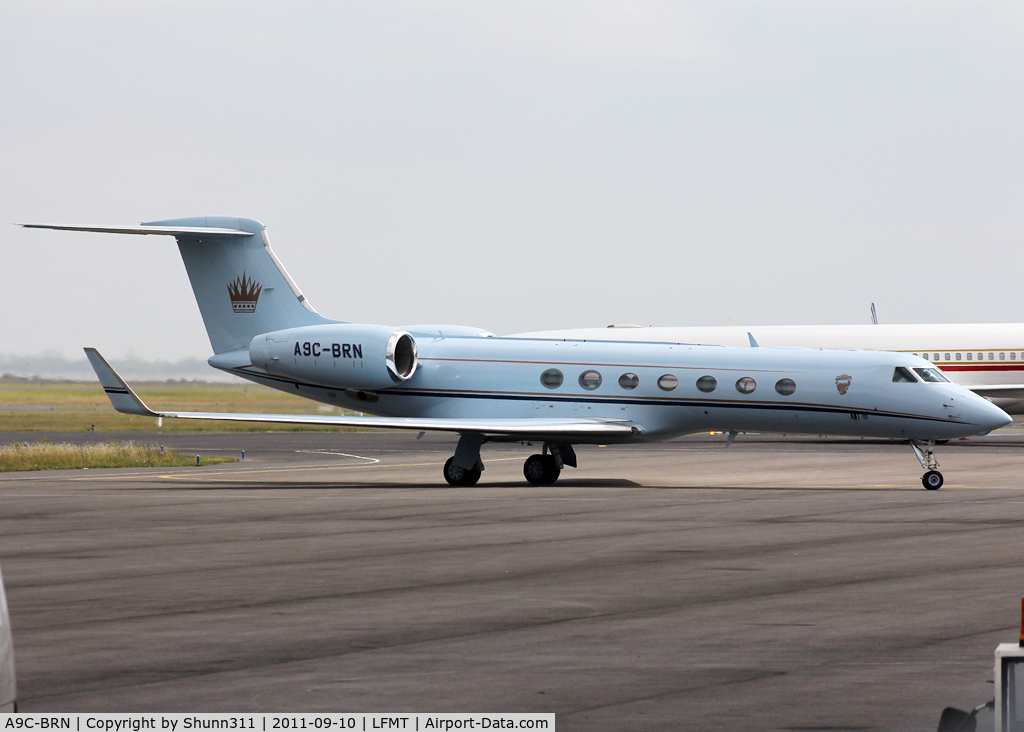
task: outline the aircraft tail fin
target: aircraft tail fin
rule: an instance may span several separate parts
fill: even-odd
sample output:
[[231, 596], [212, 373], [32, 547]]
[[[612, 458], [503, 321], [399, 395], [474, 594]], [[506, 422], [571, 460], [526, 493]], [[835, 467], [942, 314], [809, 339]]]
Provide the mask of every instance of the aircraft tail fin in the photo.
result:
[[253, 337], [259, 334], [287, 328], [336, 322], [324, 318], [313, 309], [271, 248], [264, 224], [252, 219], [220, 217], [197, 217], [149, 222], [136, 226], [71, 226], [47, 224], [25, 224], [24, 227], [111, 233], [171, 235], [175, 237], [214, 351], [218, 353], [246, 348]]

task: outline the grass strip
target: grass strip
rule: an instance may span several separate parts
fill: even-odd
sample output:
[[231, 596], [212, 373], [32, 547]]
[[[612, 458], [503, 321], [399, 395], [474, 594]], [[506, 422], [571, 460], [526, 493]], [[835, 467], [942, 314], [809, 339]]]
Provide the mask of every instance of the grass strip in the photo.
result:
[[106, 412], [56, 411], [19, 413], [3, 411], [0, 407], [0, 432], [25, 431], [55, 432], [60, 431], [148, 431], [197, 433], [250, 432], [257, 433], [278, 432], [365, 432], [370, 430], [359, 428], [324, 427], [308, 425], [173, 419], [165, 419], [159, 428], [155, 419], [141, 416], [120, 414], [109, 408]]
[[[326, 427], [322, 426], [165, 419], [159, 429], [154, 418], [116, 413], [98, 382], [77, 382], [50, 380], [32, 380], [0, 377], [0, 431], [155, 430], [174, 432], [343, 432], [367, 431], [361, 428]], [[230, 384], [199, 382], [170, 382], [141, 382], [132, 386], [147, 403], [159, 409], [180, 411], [321, 414], [345, 414], [350, 412], [256, 384]]]
[[[44, 441], [37, 443], [19, 443], [0, 447], [0, 472], [94, 468], [165, 467], [196, 466], [196, 457], [180, 453], [169, 449], [164, 451], [152, 446], [119, 441], [82, 445]], [[234, 462], [234, 458], [215, 456], [204, 456], [201, 465]]]

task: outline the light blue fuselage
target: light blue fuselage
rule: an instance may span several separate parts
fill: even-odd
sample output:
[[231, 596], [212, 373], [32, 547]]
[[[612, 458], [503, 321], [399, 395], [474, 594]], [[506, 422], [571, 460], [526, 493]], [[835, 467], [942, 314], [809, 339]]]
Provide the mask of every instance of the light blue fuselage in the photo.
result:
[[[869, 351], [825, 351], [597, 341], [543, 340], [485, 337], [431, 337], [417, 332], [418, 365], [407, 381], [360, 393], [348, 390], [354, 369], [361, 368], [350, 359], [332, 357], [329, 349], [318, 348], [319, 357], [289, 354], [275, 370], [253, 368], [245, 350], [217, 355], [209, 363], [251, 380], [329, 404], [383, 416], [443, 418], [584, 418], [625, 419], [643, 426], [643, 433], [628, 439], [660, 439], [693, 432], [720, 430], [839, 435], [926, 440], [948, 439], [987, 432], [1006, 423], [1006, 415], [985, 400], [952, 383], [893, 383], [894, 367], [928, 368], [932, 365], [914, 356]], [[600, 374], [600, 386], [583, 388], [579, 377], [589, 370]], [[541, 375], [555, 369], [563, 375], [560, 386], [544, 386]], [[294, 329], [300, 339], [316, 337], [317, 329], [329, 326]], [[717, 384], [712, 391], [700, 391], [697, 380], [710, 376]], [[754, 390], [742, 394], [736, 383], [744, 378], [754, 380]], [[782, 380], [792, 381], [792, 393], [780, 393], [775, 386]], [[596, 435], [594, 443], [614, 440]], [[363, 353], [367, 363], [377, 354]]]

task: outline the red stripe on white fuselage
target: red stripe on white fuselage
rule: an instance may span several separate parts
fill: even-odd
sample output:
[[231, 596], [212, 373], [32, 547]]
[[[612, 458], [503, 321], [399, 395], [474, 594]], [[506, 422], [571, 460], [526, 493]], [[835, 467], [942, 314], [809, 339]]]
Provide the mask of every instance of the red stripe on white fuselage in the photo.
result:
[[1012, 364], [1000, 365], [986, 365], [982, 366], [966, 364], [949, 364], [942, 362], [934, 362], [942, 371], [969, 372], [991, 372], [995, 371], [1004, 372], [1015, 371], [1024, 375], [1024, 366]]

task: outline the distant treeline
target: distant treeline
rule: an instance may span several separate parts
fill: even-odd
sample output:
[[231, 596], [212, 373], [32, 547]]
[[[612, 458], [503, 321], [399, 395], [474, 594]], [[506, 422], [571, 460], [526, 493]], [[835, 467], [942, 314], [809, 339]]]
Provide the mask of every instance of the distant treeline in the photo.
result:
[[[3, 381], [35, 381], [44, 380], [89, 381], [95, 380], [95, 373], [85, 358], [69, 359], [58, 353], [45, 352], [33, 355], [20, 355], [0, 353], [0, 374]], [[212, 368], [204, 360], [197, 358], [185, 358], [175, 361], [150, 361], [130, 355], [121, 358], [110, 358], [111, 363], [127, 381], [209, 381], [237, 383], [240, 379]]]

